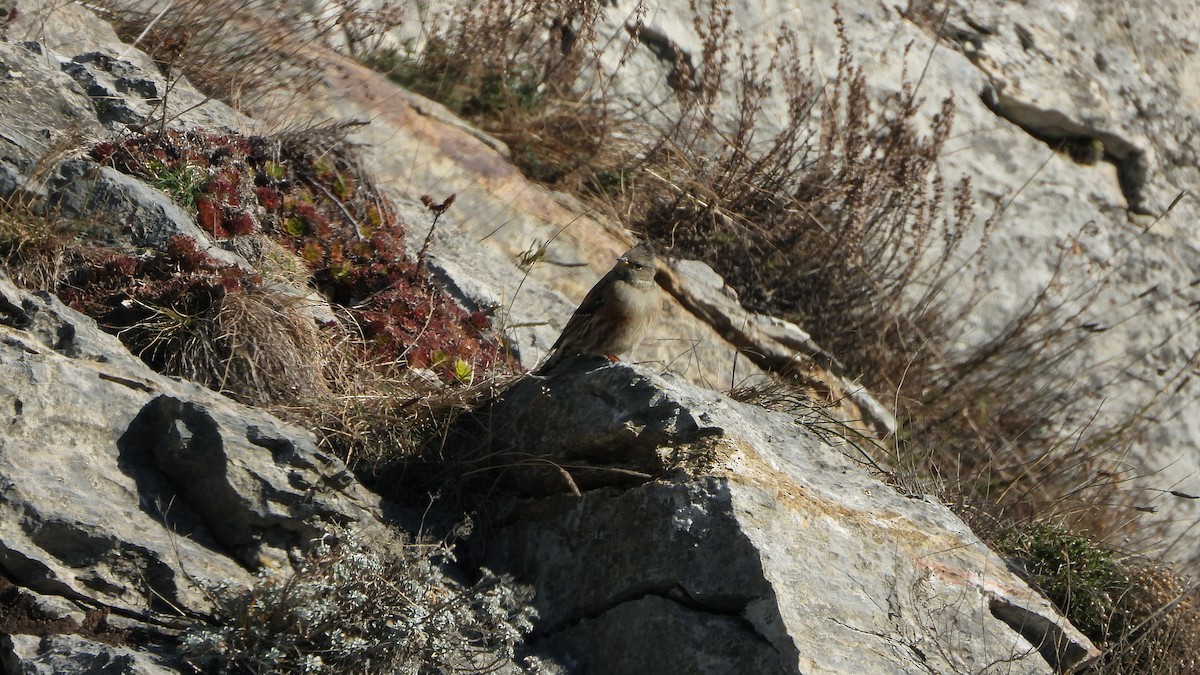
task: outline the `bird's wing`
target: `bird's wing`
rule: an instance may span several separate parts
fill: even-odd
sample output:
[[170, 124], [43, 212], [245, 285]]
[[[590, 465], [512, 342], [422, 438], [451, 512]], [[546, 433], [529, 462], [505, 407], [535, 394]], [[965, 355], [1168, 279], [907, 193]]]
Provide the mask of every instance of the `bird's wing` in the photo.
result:
[[612, 293], [605, 291], [615, 283], [617, 270], [612, 270], [592, 287], [566, 324], [555, 343], [551, 348], [551, 351], [558, 349], [561, 345], [565, 337], [574, 333], [578, 325], [586, 321], [600, 310], [611, 298]]

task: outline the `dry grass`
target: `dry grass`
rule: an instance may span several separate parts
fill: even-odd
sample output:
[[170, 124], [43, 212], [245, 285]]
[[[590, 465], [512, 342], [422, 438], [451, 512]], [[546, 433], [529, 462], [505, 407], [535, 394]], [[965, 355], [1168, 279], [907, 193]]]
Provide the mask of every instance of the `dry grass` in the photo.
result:
[[[463, 7], [441, 21], [422, 26], [427, 38], [415, 51], [378, 51], [360, 55], [363, 61], [402, 85], [442, 103], [508, 144], [514, 161], [530, 178], [566, 189], [581, 189], [598, 175], [620, 169], [620, 116], [607, 104], [606, 89], [611, 77], [600, 64], [597, 26], [607, 8], [600, 0], [486, 0]], [[635, 43], [632, 35], [623, 47], [626, 51]], [[586, 79], [590, 84], [581, 91], [579, 85]]]
[[102, 17], [111, 22], [121, 38], [148, 53], [171, 84], [182, 75], [203, 94], [244, 110], [285, 84], [296, 91], [303, 91], [305, 83], [320, 76], [320, 68], [303, 55], [311, 42], [321, 39], [336, 27], [333, 21], [311, 23], [301, 27], [284, 5], [253, 0], [180, 0], [148, 9], [147, 4], [133, 0], [101, 0], [91, 5]]
[[12, 210], [0, 205], [0, 267], [17, 285], [32, 289], [52, 289], [62, 274], [65, 252], [72, 240], [71, 232], [58, 220], [41, 218], [24, 209]]
[[1119, 633], [1110, 629], [1105, 645], [1109, 653], [1088, 672], [1109, 675], [1128, 673], [1150, 673], [1165, 675], [1183, 675], [1200, 671], [1200, 595], [1196, 584], [1187, 582], [1168, 567], [1155, 561], [1136, 559], [1125, 563], [1126, 573], [1134, 582], [1120, 601], [1126, 614], [1122, 619], [1123, 628]]
[[331, 348], [329, 339], [300, 308], [304, 300], [274, 292], [256, 289], [222, 293], [210, 306], [193, 314], [164, 306], [153, 306], [150, 315], [118, 334], [135, 353], [161, 371], [195, 381], [252, 405], [268, 406], [289, 402], [316, 402], [328, 398], [330, 393], [322, 372]]
[[352, 340], [337, 346], [325, 369], [329, 396], [310, 405], [295, 407], [282, 404], [276, 406], [277, 412], [318, 430], [324, 444], [334, 450], [353, 467], [364, 481], [384, 494], [399, 498], [403, 486], [391, 480], [404, 473], [407, 464], [419, 454], [428, 458], [432, 447], [433, 454], [458, 415], [468, 412], [503, 389], [516, 375], [500, 372], [481, 374], [477, 382], [464, 386], [446, 385], [430, 373], [413, 372], [400, 362], [371, 360], [364, 345]]

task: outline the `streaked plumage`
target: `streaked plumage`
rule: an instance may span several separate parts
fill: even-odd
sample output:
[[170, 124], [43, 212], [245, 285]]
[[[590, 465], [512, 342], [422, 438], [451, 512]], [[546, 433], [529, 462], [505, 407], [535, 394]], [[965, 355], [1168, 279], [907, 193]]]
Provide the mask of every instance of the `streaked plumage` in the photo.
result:
[[567, 323], [552, 349], [551, 357], [535, 372], [543, 375], [567, 357], [581, 354], [606, 356], [612, 360], [633, 350], [640, 341], [647, 327], [658, 314], [659, 300], [654, 281], [656, 257], [651, 245], [643, 241], [619, 257], [616, 265], [593, 286]]

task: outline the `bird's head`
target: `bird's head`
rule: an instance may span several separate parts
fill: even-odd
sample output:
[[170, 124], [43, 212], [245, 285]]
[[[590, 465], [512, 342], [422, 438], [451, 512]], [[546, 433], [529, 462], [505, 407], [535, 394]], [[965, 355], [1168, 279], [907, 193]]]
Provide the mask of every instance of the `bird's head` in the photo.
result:
[[656, 255], [649, 242], [641, 242], [626, 252], [618, 258], [618, 264], [628, 269], [631, 276], [639, 280], [652, 280], [655, 272]]

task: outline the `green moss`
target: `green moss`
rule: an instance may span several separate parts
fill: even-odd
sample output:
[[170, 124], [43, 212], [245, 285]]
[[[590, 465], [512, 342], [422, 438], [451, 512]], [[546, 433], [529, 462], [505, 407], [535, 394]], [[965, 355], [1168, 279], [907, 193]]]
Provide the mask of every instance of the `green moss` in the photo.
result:
[[271, 179], [277, 181], [284, 179], [287, 175], [286, 168], [276, 162], [270, 161], [265, 161], [262, 166], [261, 169], [264, 174]]
[[290, 216], [283, 220], [283, 230], [289, 235], [295, 237], [300, 237], [307, 234], [307, 228], [304, 222], [301, 218], [294, 216]]

